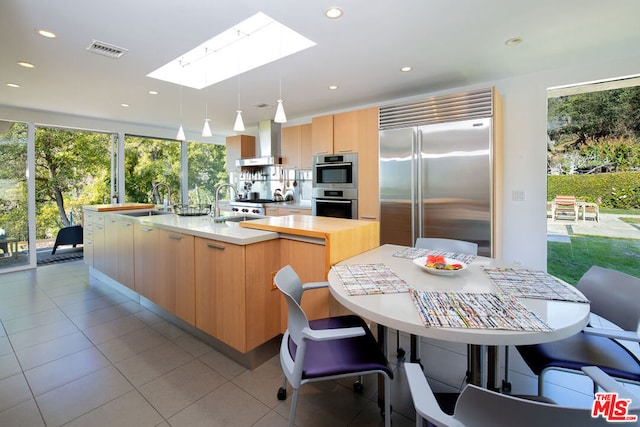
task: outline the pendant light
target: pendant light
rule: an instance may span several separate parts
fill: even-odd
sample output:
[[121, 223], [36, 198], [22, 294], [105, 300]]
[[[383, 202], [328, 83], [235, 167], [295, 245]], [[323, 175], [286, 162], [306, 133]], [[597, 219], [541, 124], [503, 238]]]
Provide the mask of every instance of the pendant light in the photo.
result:
[[176, 140], [183, 141], [187, 140], [186, 139], [186, 138], [182, 123], [182, 115], [183, 117], [182, 110], [182, 86], [180, 83], [179, 88], [179, 104], [180, 124], [179, 129], [176, 138]]
[[[277, 101], [277, 106], [275, 115], [274, 122], [279, 123], [286, 123], [287, 119], [284, 110], [282, 96], [282, 79], [281, 74], [282, 64], [280, 63], [279, 66], [279, 97]], [[282, 34], [280, 34], [280, 61], [282, 61]]]
[[[233, 130], [237, 132], [241, 132], [245, 131], [245, 127], [243, 121], [242, 115], [242, 111], [240, 108], [240, 93], [239, 72], [238, 72], [237, 79], [237, 92], [238, 100], [235, 123], [234, 124]], [[238, 69], [239, 71], [240, 66], [239, 59], [238, 60]], [[238, 31], [238, 38], [240, 35]]]
[[[212, 135], [209, 122], [211, 121], [208, 117], [208, 91], [207, 78], [206, 69], [205, 71], [205, 87], [206, 85], [205, 92], [205, 119], [202, 132], [202, 136], [205, 137], [211, 137]], [[205, 48], [205, 56], [207, 52], [207, 48]]]

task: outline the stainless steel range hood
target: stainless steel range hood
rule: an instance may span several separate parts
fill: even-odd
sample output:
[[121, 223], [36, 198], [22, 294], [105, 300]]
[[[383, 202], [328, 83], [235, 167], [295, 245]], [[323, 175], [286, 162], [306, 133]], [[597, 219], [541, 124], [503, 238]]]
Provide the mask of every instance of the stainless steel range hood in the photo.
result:
[[252, 158], [247, 158], [236, 160], [236, 166], [265, 166], [282, 164], [281, 151], [281, 124], [270, 120], [259, 122], [258, 131], [258, 157]]

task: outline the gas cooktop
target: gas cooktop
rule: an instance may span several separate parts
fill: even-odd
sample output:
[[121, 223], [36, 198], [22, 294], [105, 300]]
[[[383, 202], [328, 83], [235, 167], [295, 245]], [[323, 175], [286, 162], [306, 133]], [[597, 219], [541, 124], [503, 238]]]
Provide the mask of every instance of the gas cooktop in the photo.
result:
[[237, 199], [233, 202], [238, 203], [257, 203], [261, 204], [268, 203], [273, 203], [276, 201], [273, 199]]

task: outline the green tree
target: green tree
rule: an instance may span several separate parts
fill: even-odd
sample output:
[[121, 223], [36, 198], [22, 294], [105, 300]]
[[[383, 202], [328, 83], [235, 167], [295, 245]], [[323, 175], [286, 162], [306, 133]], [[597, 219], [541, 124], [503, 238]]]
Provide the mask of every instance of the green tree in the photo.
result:
[[[66, 204], [73, 200], [74, 207], [79, 213], [80, 203], [91, 204], [108, 202], [109, 196], [109, 176], [111, 135], [51, 128], [41, 128], [36, 131], [35, 145], [36, 155], [36, 201], [38, 221], [39, 237], [44, 237], [41, 229], [53, 228], [54, 211], [61, 226], [68, 226], [70, 222]], [[46, 232], [50, 236], [51, 229]]]
[[226, 155], [226, 147], [223, 145], [219, 145], [191, 142], [188, 146], [188, 161], [189, 165], [188, 180], [188, 184], [190, 203], [207, 204], [212, 204], [215, 197], [215, 189], [217, 185], [224, 182], [228, 182], [228, 174], [225, 169]]

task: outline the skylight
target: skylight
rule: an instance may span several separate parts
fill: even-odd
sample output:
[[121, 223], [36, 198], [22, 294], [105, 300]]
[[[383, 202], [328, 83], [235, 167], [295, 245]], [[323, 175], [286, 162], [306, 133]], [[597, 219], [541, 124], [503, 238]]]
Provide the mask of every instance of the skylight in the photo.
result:
[[316, 45], [316, 43], [260, 12], [234, 26], [147, 75], [149, 77], [193, 88], [200, 89], [298, 52]]

